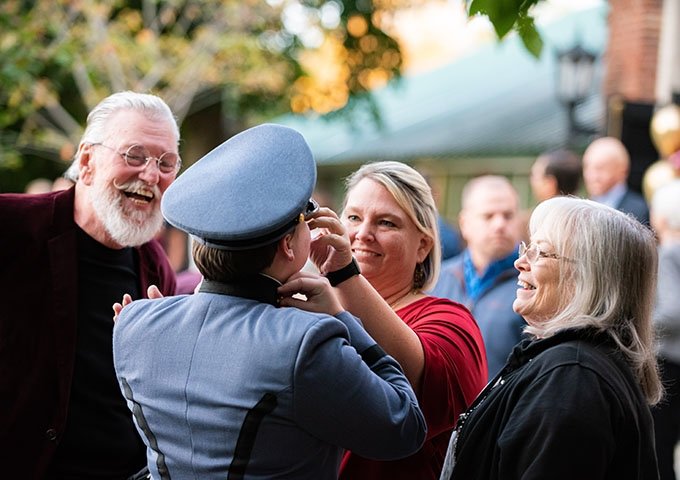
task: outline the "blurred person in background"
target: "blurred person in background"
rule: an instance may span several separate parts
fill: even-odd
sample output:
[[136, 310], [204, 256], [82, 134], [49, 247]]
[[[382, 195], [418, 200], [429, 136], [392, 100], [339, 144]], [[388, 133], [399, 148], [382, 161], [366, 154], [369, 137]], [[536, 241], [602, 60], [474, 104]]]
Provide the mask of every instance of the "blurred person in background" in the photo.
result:
[[51, 191], [57, 191], [66, 190], [74, 185], [74, 181], [62, 176], [63, 177], [58, 177], [53, 181]]
[[458, 228], [447, 221], [440, 213], [441, 203], [441, 194], [436, 182], [432, 182], [432, 174], [426, 167], [422, 167], [417, 170], [426, 180], [432, 191], [432, 195], [435, 201], [437, 208], [437, 223], [439, 232], [441, 248], [441, 260], [443, 261], [458, 255], [464, 247], [462, 239]]
[[178, 152], [179, 130], [170, 108], [159, 97], [127, 91], [107, 96], [91, 112], [74, 160], [67, 173], [76, 187], [40, 195], [0, 194], [0, 224], [7, 226], [0, 252], [1, 275], [5, 300], [4, 312], [0, 318], [0, 446], [0, 464], [5, 478], [96, 479], [125, 479], [145, 469], [145, 451], [116, 382], [111, 349], [112, 334], [111, 305], [127, 292], [138, 298], [146, 295], [149, 285], [157, 285], [165, 296], [174, 294], [175, 278], [160, 244], [152, 240], [163, 223], [159, 208], [162, 195], [181, 167]]
[[[569, 149], [559, 149], [542, 153], [537, 158], [531, 168], [529, 180], [533, 196], [536, 201], [540, 202], [559, 195], [577, 195], [582, 177], [582, 167], [579, 157]], [[531, 213], [531, 209], [520, 211], [521, 238], [525, 243], [529, 242], [528, 226]]]
[[573, 195], [577, 194], [580, 184], [582, 173], [582, 168], [581, 163], [577, 155], [572, 151], [565, 149], [559, 149], [546, 152], [538, 156], [531, 168], [530, 179], [530, 183], [533, 195], [536, 200], [540, 202], [559, 195]]
[[[368, 332], [384, 350], [399, 362], [414, 389], [427, 422], [428, 431], [425, 443], [418, 452], [402, 460], [380, 461], [361, 456], [359, 452], [347, 452], [340, 467], [340, 478], [356, 480], [425, 480], [438, 478], [451, 432], [457, 417], [486, 383], [487, 370], [482, 336], [468, 309], [450, 301], [425, 294], [437, 278], [440, 262], [440, 247], [437, 229], [437, 212], [430, 188], [424, 178], [412, 168], [400, 162], [377, 162], [364, 165], [347, 179], [344, 205], [340, 217], [329, 209], [322, 209], [309, 225], [320, 230], [312, 243], [311, 258], [335, 288], [344, 307], [359, 318]], [[287, 297], [283, 302], [305, 309], [305, 302]], [[282, 287], [283, 295], [296, 290], [293, 283]]]
[[441, 479], [471, 479], [502, 480], [522, 478], [567, 480], [580, 479], [656, 479], [658, 475], [654, 445], [654, 429], [649, 407], [659, 400], [663, 392], [656, 368], [652, 314], [656, 278], [657, 252], [652, 232], [631, 217], [612, 208], [587, 200], [559, 196], [545, 201], [536, 207], [530, 220], [531, 244], [521, 244], [520, 256], [515, 263], [518, 272], [518, 287], [513, 307], [527, 322], [526, 333], [531, 336], [516, 346], [503, 369], [487, 386], [459, 421], [448, 452]]
[[437, 222], [440, 233], [440, 240], [442, 252], [442, 261], [452, 258], [459, 254], [463, 247], [463, 243], [459, 231], [442, 217], [441, 214], [438, 214]]
[[590, 199], [632, 215], [645, 225], [649, 225], [649, 209], [642, 195], [630, 189], [627, 184], [630, 167], [630, 157], [628, 151], [621, 141], [613, 137], [604, 137], [595, 140], [588, 146], [583, 155], [583, 177], [585, 188]]
[[46, 193], [52, 191], [53, 182], [46, 178], [37, 178], [32, 180], [26, 185], [24, 193], [29, 194], [39, 194]]
[[657, 235], [659, 243], [659, 267], [657, 285], [657, 295], [653, 318], [658, 337], [658, 360], [663, 382], [667, 389], [665, 397], [652, 411], [655, 426], [656, 448], [661, 480], [674, 480], [676, 476], [674, 469], [674, 454], [680, 433], [680, 248], [680, 180], [676, 180], [659, 188], [653, 195], [651, 205], [651, 224]]
[[486, 175], [471, 179], [465, 186], [462, 193], [462, 207], [459, 217], [461, 233], [468, 246], [461, 254], [443, 263], [439, 279], [430, 292], [434, 296], [446, 298], [465, 305], [472, 313], [478, 324], [484, 339], [488, 365], [488, 378], [492, 378], [504, 364], [514, 345], [521, 340], [524, 321], [512, 308], [516, 287], [516, 271], [513, 264], [517, 257], [517, 247], [520, 240], [519, 201], [517, 192], [506, 177]]
[[163, 227], [156, 237], [166, 253], [169, 262], [176, 276], [176, 295], [189, 294], [193, 293], [203, 278], [200, 273], [196, 268], [190, 255], [191, 245], [191, 238], [183, 231], [174, 227], [165, 221]]

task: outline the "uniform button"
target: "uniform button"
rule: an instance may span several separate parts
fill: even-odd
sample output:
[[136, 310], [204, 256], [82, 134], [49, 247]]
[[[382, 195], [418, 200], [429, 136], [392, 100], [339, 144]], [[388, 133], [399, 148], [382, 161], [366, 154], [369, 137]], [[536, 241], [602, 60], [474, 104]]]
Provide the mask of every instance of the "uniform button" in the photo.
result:
[[46, 438], [51, 441], [56, 441], [58, 435], [56, 429], [50, 428], [45, 433]]

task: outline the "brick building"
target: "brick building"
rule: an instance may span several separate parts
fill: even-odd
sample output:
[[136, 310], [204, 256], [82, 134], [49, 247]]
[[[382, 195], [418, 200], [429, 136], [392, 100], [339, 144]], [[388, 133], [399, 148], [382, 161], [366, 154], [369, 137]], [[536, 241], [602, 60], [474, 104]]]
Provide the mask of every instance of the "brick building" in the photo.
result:
[[639, 190], [644, 170], [660, 157], [651, 140], [649, 132], [650, 121], [655, 109], [672, 101], [673, 94], [680, 94], [680, 3], [676, 0], [609, 0], [608, 26], [609, 32], [604, 61], [605, 72], [602, 91], [607, 104], [607, 134], [621, 138], [631, 153], [631, 186]]

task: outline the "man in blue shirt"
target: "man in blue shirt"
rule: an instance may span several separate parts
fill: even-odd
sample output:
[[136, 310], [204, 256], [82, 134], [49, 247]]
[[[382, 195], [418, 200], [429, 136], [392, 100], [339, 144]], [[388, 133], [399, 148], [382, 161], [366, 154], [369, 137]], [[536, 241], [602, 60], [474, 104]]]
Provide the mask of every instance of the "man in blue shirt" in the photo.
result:
[[462, 191], [462, 207], [459, 217], [460, 231], [468, 246], [460, 255], [443, 262], [439, 279], [431, 293], [436, 296], [447, 298], [465, 305], [473, 314], [483, 335], [488, 359], [489, 379], [501, 369], [514, 345], [521, 339], [524, 320], [511, 309], [517, 287], [517, 271], [514, 267], [514, 262], [517, 258], [517, 247], [520, 237], [520, 224], [518, 214], [519, 201], [517, 192], [506, 177], [488, 175], [471, 179]]

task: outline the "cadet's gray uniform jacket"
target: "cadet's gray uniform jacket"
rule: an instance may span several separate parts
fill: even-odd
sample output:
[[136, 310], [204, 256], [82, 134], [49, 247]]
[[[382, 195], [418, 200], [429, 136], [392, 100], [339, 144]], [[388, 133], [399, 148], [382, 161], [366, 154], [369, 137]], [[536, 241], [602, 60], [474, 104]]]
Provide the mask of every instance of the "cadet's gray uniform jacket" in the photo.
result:
[[351, 314], [344, 312], [336, 317], [274, 306], [277, 284], [262, 276], [251, 288], [207, 282], [199, 294], [135, 301], [121, 312], [114, 329], [114, 361], [119, 382], [147, 448], [148, 466], [154, 479], [271, 479], [275, 478], [336, 479], [343, 448], [369, 458], [394, 459], [416, 452], [425, 438], [426, 426], [414, 394], [396, 361], [382, 351]]

